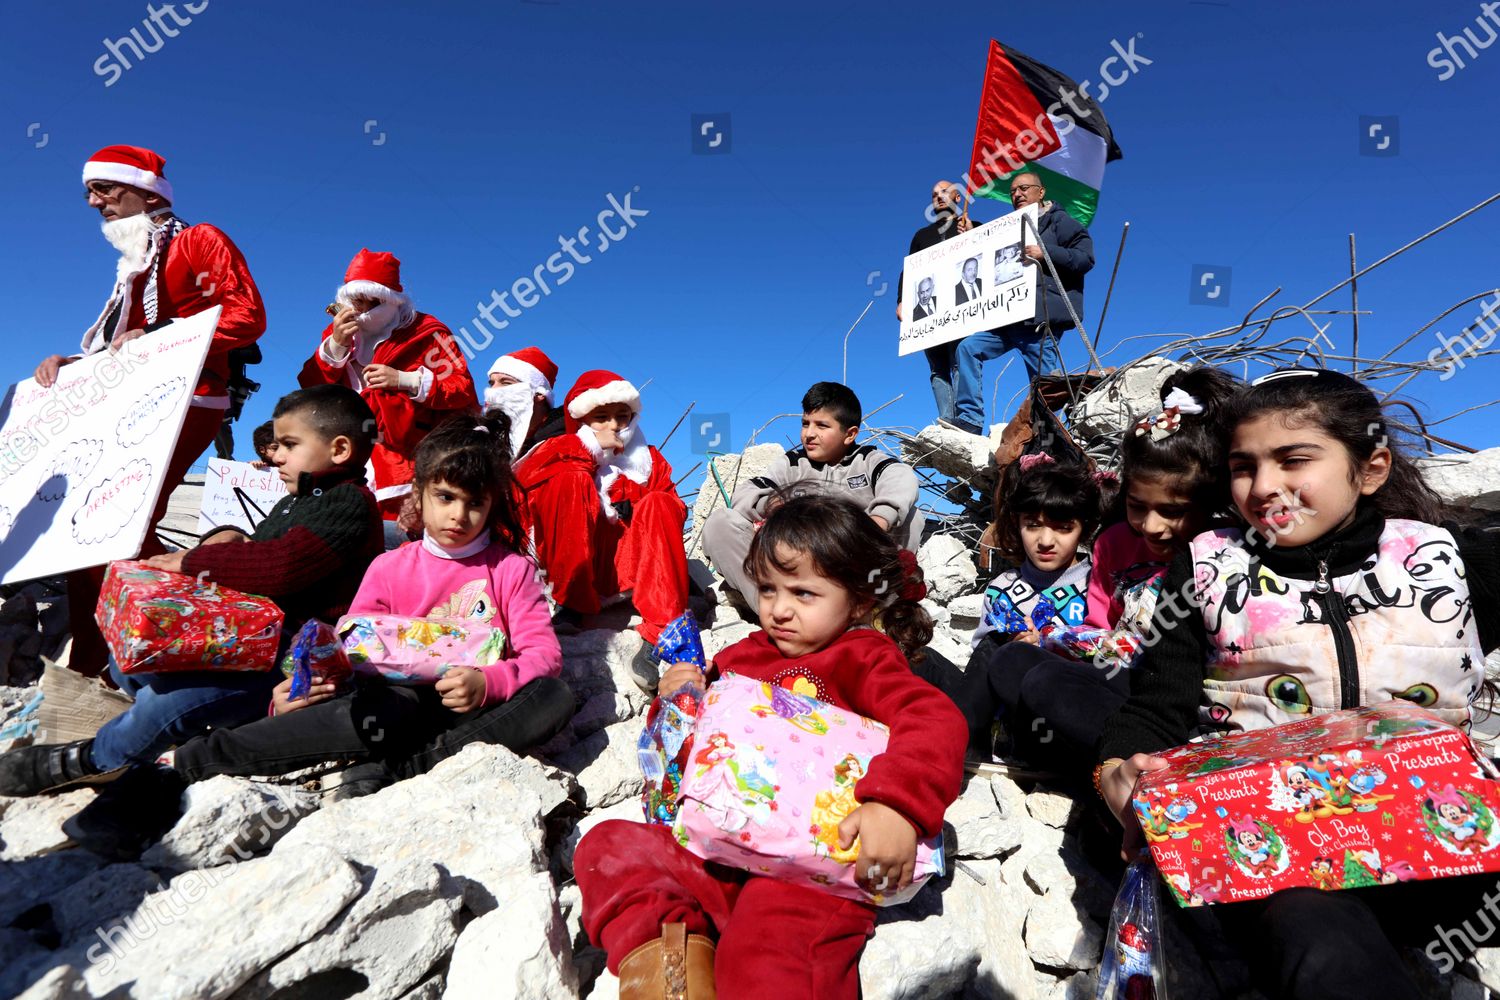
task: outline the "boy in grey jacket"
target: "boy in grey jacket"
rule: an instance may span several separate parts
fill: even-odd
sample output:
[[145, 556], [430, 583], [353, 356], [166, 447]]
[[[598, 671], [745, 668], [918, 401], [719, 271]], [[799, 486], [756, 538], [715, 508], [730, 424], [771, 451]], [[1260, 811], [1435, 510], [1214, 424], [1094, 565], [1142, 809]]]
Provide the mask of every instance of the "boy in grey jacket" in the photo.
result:
[[790, 485], [847, 496], [906, 548], [916, 552], [926, 518], [917, 507], [918, 480], [912, 468], [870, 445], [854, 446], [862, 419], [861, 403], [850, 388], [835, 382], [818, 382], [802, 397], [802, 447], [787, 451], [784, 463], [775, 463], [763, 474], [737, 486], [729, 507], [713, 512], [703, 527], [703, 550], [719, 574], [754, 607], [757, 600], [757, 586], [742, 567], [755, 531], [769, 513], [768, 506], [777, 490]]

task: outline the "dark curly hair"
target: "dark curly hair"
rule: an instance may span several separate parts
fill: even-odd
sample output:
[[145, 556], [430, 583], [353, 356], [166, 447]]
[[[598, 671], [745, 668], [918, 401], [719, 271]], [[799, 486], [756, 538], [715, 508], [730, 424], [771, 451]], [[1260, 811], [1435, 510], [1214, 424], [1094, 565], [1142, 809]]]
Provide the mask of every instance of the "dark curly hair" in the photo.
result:
[[1024, 470], [1018, 462], [1008, 467], [996, 491], [994, 511], [995, 547], [1005, 558], [1018, 563], [1025, 559], [1019, 528], [1021, 518], [1040, 514], [1055, 522], [1079, 521], [1082, 527], [1081, 541], [1086, 542], [1092, 538], [1101, 518], [1101, 487], [1090, 470], [1083, 464], [1048, 462]]
[[857, 604], [869, 604], [877, 613], [880, 627], [911, 661], [917, 661], [933, 634], [933, 621], [917, 600], [901, 595], [922, 580], [921, 572], [908, 557], [909, 566], [903, 565], [902, 548], [855, 503], [838, 495], [790, 489], [775, 494], [774, 508], [755, 535], [743, 567], [756, 580], [764, 579], [772, 566], [785, 573], [791, 567], [776, 558], [780, 549], [807, 554], [818, 573], [843, 587]]
[[427, 486], [439, 482], [445, 482], [475, 497], [488, 497], [492, 502], [489, 523], [490, 536], [517, 551], [524, 551], [523, 534], [519, 524], [508, 441], [510, 430], [509, 418], [499, 412], [482, 417], [463, 415], [450, 417], [434, 429], [417, 447], [414, 459], [413, 494], [419, 510]]

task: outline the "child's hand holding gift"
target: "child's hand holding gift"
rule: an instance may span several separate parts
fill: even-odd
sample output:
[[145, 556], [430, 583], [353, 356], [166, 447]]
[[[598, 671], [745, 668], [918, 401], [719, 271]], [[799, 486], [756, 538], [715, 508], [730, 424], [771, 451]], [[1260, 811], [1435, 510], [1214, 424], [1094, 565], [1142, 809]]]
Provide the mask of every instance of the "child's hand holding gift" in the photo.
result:
[[1145, 772], [1160, 770], [1170, 766], [1167, 760], [1153, 755], [1138, 753], [1126, 760], [1107, 761], [1100, 765], [1097, 777], [1097, 786], [1101, 796], [1124, 830], [1124, 837], [1121, 855], [1124, 860], [1132, 860], [1145, 843], [1141, 828], [1134, 815], [1131, 800], [1137, 780]]
[[290, 695], [293, 679], [289, 677], [285, 679], [272, 690], [272, 715], [282, 715], [333, 698], [337, 691], [337, 685], [319, 676], [314, 675], [305, 697], [293, 700]]
[[884, 893], [895, 892], [910, 885], [914, 879], [917, 841], [917, 832], [910, 822], [897, 811], [878, 802], [866, 802], [853, 811], [839, 824], [839, 841], [841, 849], [847, 850], [859, 837], [860, 849], [856, 865], [856, 880], [866, 891]]
[[695, 685], [701, 689], [706, 687], [705, 675], [696, 664], [689, 662], [674, 663], [662, 674], [657, 691], [659, 697], [668, 698], [687, 685]]
[[435, 689], [442, 698], [442, 706], [461, 714], [474, 710], [482, 704], [486, 690], [486, 682], [484, 674], [478, 669], [466, 667], [456, 667], [448, 670], [436, 683]]
[[185, 549], [173, 552], [161, 554], [147, 558], [144, 562], [153, 568], [169, 572], [181, 573], [183, 560], [186, 553]]

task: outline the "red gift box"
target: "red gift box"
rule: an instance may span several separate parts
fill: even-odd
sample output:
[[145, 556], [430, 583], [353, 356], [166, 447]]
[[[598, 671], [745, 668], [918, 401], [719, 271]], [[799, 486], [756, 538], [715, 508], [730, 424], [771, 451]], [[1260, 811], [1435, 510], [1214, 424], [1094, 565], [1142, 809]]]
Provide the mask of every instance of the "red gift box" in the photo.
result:
[[191, 576], [159, 570], [139, 561], [117, 561], [108, 565], [95, 616], [114, 660], [124, 673], [200, 670], [246, 671], [270, 669], [275, 663], [284, 615], [272, 600], [201, 582]]
[[1172, 766], [1140, 777], [1132, 802], [1157, 865], [1179, 905], [1192, 906], [1260, 898], [1297, 885], [1331, 890], [1500, 870], [1499, 786], [1494, 769], [1462, 731], [1406, 701], [1391, 701], [1374, 706], [1320, 715], [1272, 728], [1212, 737], [1159, 754]]

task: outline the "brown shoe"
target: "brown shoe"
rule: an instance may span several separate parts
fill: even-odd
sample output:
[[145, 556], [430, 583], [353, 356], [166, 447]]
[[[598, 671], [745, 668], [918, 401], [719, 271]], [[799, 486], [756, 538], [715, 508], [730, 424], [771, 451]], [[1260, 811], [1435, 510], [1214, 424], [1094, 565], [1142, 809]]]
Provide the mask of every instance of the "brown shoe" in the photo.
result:
[[685, 923], [663, 924], [661, 937], [636, 948], [621, 961], [618, 972], [620, 1000], [714, 1000], [716, 993], [714, 982], [714, 943], [703, 935], [687, 935]]

